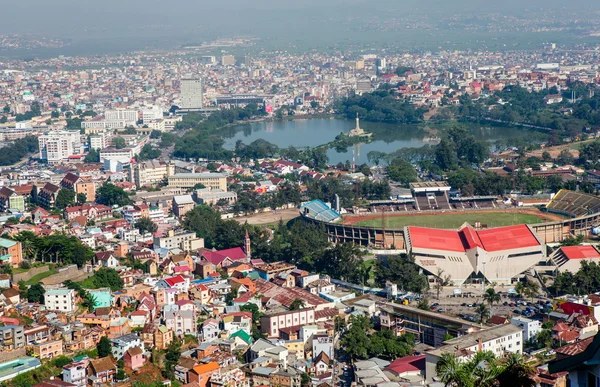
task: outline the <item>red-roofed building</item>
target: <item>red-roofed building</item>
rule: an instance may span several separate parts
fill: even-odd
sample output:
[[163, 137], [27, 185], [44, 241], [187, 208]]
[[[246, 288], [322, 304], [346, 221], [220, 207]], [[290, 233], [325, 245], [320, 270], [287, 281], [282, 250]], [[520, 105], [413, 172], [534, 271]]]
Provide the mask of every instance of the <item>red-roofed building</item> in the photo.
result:
[[479, 230], [475, 230], [467, 223], [457, 230], [446, 230], [409, 226], [405, 236], [407, 251], [414, 256], [416, 263], [431, 274], [435, 274], [441, 269], [457, 285], [461, 284], [471, 277], [485, 277], [487, 281], [502, 284], [510, 284], [512, 280], [545, 258], [545, 247], [528, 225], [519, 225]]
[[417, 356], [408, 356], [394, 360], [391, 364], [383, 370], [390, 372], [396, 376], [399, 377], [416, 376], [420, 376], [424, 375], [426, 362], [426, 355], [421, 355]]
[[552, 254], [551, 258], [558, 268], [559, 271], [568, 271], [575, 273], [579, 270], [583, 261], [600, 263], [600, 253], [595, 246], [587, 245], [583, 246], [565, 246], [561, 247]]
[[234, 263], [239, 261], [246, 262], [249, 258], [247, 253], [240, 247], [213, 251], [207, 249], [199, 250], [199, 256], [202, 261], [210, 262], [216, 267], [221, 268], [226, 267]]

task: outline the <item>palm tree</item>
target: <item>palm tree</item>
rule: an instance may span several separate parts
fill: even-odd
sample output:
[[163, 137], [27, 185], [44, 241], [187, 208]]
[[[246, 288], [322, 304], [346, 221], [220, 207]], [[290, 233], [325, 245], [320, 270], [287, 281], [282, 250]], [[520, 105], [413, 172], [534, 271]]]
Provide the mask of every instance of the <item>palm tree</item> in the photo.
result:
[[499, 383], [499, 387], [532, 387], [536, 385], [532, 378], [535, 373], [535, 369], [531, 363], [526, 362], [522, 355], [515, 353], [510, 353], [504, 360], [501, 366], [502, 370], [498, 376], [497, 379]]
[[475, 313], [479, 316], [479, 319], [480, 323], [484, 323], [487, 319], [489, 317], [490, 313], [489, 308], [484, 304], [482, 303], [478, 305]]
[[466, 372], [464, 366], [453, 353], [443, 353], [438, 361], [436, 365], [436, 372], [440, 381], [444, 383], [445, 387], [472, 387], [473, 385], [471, 375]]
[[501, 298], [499, 294], [492, 288], [487, 288], [483, 296], [483, 299], [489, 304], [490, 308], [490, 310], [492, 309], [494, 304], [500, 302]]

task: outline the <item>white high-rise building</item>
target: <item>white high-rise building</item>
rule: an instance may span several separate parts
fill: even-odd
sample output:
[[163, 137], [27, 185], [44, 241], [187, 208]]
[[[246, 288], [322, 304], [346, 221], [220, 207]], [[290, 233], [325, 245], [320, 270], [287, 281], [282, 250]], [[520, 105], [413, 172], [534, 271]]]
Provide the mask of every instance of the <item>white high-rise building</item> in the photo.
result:
[[105, 121], [125, 121], [129, 125], [135, 125], [138, 120], [138, 110], [120, 109], [113, 110], [107, 110], [105, 113]]
[[55, 132], [49, 132], [38, 137], [40, 156], [41, 160], [45, 160], [49, 163], [56, 163], [68, 159], [69, 156], [81, 154], [81, 136], [79, 131], [57, 131]]
[[163, 118], [163, 110], [161, 107], [157, 106], [153, 106], [149, 107], [146, 107], [141, 110], [141, 114], [143, 123], [146, 124], [155, 120], [158, 120]]
[[181, 104], [180, 108], [187, 109], [201, 109], [203, 106], [203, 97], [202, 80], [198, 78], [188, 78], [181, 80]]

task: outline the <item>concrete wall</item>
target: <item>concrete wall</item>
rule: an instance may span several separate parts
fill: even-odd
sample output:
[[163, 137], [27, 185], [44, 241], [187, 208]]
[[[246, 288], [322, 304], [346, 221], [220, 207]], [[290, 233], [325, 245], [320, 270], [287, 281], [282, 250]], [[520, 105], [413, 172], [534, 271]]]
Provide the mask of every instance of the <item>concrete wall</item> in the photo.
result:
[[87, 273], [82, 270], [78, 269], [76, 265], [72, 265], [59, 269], [57, 274], [52, 275], [42, 280], [41, 282], [46, 285], [54, 285], [59, 284], [67, 280], [71, 280], [76, 282], [81, 281], [85, 279], [91, 275], [91, 273]]
[[27, 281], [33, 277], [34, 276], [38, 274], [46, 272], [50, 270], [48, 266], [40, 266], [42, 267], [32, 268], [26, 272], [17, 274], [13, 274], [13, 282], [19, 282], [20, 280]]

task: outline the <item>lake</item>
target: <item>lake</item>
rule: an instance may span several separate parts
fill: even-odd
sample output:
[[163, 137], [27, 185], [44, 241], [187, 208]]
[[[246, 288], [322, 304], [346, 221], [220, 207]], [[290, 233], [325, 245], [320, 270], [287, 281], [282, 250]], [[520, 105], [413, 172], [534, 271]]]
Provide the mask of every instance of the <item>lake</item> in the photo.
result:
[[[237, 125], [226, 129], [223, 133], [226, 149], [234, 149], [238, 139], [247, 144], [259, 139], [263, 139], [283, 148], [293, 146], [297, 148], [308, 147], [314, 147], [328, 143], [334, 140], [336, 136], [342, 132], [346, 132], [355, 127], [355, 120], [337, 119], [302, 119], [258, 122]], [[436, 144], [426, 140], [429, 136], [420, 125], [408, 125], [366, 122], [361, 121], [360, 126], [367, 131], [373, 133], [373, 142], [358, 145], [349, 148], [346, 152], [339, 152], [334, 149], [329, 149], [327, 153], [330, 164], [335, 164], [339, 162], [352, 161], [353, 153], [351, 148], [354, 148], [356, 164], [368, 163], [367, 154], [371, 151], [378, 151], [388, 153], [404, 148], [411, 148], [420, 147], [426, 144]], [[478, 138], [489, 141], [493, 141], [501, 138], [526, 136], [528, 131], [518, 128], [472, 126], [470, 130]]]

